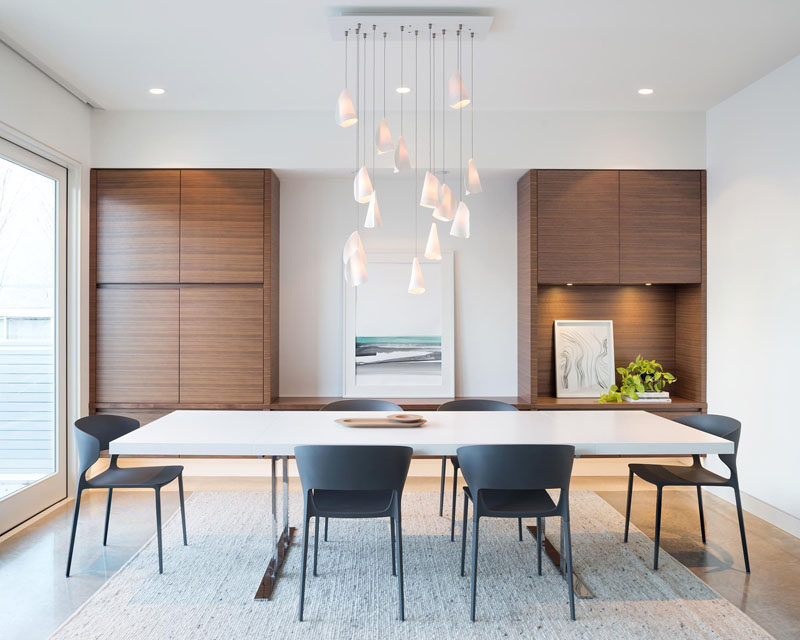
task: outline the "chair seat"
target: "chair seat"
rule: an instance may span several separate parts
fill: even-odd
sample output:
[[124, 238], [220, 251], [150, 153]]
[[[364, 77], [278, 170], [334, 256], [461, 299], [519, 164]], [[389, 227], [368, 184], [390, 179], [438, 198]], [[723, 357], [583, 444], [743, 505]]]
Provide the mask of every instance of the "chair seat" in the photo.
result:
[[701, 466], [687, 466], [644, 464], [630, 464], [629, 467], [632, 472], [644, 480], [658, 486], [687, 486], [710, 485], [727, 485], [729, 480]]
[[112, 467], [85, 482], [91, 488], [152, 488], [164, 486], [177, 478], [183, 470], [183, 466], [160, 466], [156, 467]]
[[382, 514], [386, 514], [391, 508], [393, 495], [392, 491], [386, 490], [353, 491], [315, 490], [312, 495], [314, 514], [325, 517], [342, 517], [363, 518], [377, 517]]
[[[546, 490], [484, 490], [481, 494], [485, 510], [484, 515], [500, 517], [534, 517], [538, 514], [542, 515], [556, 510], [556, 505]], [[469, 487], [464, 486], [464, 490], [469, 499], [473, 500]]]

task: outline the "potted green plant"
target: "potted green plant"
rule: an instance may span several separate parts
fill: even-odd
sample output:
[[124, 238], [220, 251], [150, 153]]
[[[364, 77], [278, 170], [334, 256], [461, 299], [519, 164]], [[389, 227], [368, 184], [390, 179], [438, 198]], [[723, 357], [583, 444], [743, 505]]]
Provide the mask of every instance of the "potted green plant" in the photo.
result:
[[599, 398], [599, 403], [620, 403], [624, 401], [637, 402], [655, 401], [662, 402], [670, 402], [669, 393], [664, 391], [665, 386], [674, 383], [677, 379], [673, 374], [664, 371], [662, 365], [654, 360], [647, 360], [638, 355], [636, 359], [626, 367], [619, 367], [615, 370], [621, 377], [620, 385], [613, 384], [607, 393]]

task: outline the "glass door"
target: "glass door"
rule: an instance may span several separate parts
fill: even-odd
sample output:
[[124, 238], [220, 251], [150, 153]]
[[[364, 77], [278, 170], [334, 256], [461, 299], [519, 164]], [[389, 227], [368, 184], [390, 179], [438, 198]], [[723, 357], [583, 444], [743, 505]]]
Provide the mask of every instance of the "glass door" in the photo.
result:
[[0, 533], [4, 532], [66, 497], [67, 480], [66, 439], [66, 295], [66, 169], [0, 138]]

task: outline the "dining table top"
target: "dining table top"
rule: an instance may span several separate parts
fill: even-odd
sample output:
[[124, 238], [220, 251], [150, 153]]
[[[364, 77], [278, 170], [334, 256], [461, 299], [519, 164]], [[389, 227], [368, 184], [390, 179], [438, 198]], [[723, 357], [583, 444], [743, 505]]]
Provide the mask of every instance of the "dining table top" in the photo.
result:
[[295, 446], [311, 444], [340, 445], [403, 445], [412, 447], [416, 456], [436, 456], [455, 455], [458, 447], [477, 444], [570, 444], [575, 446], [576, 456], [597, 455], [617, 455], [624, 456], [657, 455], [722, 454], [734, 452], [733, 442], [644, 411], [633, 410], [581, 411], [502, 411], [414, 412], [427, 420], [419, 427], [352, 427], [337, 423], [336, 419], [387, 416], [393, 412], [321, 411], [176, 410], [111, 442], [110, 453], [125, 455], [293, 456]]

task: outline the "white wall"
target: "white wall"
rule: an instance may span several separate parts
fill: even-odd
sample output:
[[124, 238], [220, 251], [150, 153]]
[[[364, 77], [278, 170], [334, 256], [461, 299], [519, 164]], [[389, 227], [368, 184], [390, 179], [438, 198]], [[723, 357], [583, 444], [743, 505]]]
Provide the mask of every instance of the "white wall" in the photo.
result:
[[800, 536], [800, 489], [797, 482], [797, 455], [800, 450], [800, 423], [795, 406], [795, 380], [800, 359], [800, 340], [797, 329], [800, 310], [800, 89], [800, 58], [795, 59], [712, 109], [707, 113], [708, 195], [708, 411], [736, 416], [743, 424], [739, 464], [742, 490], [754, 498], [745, 507]]

